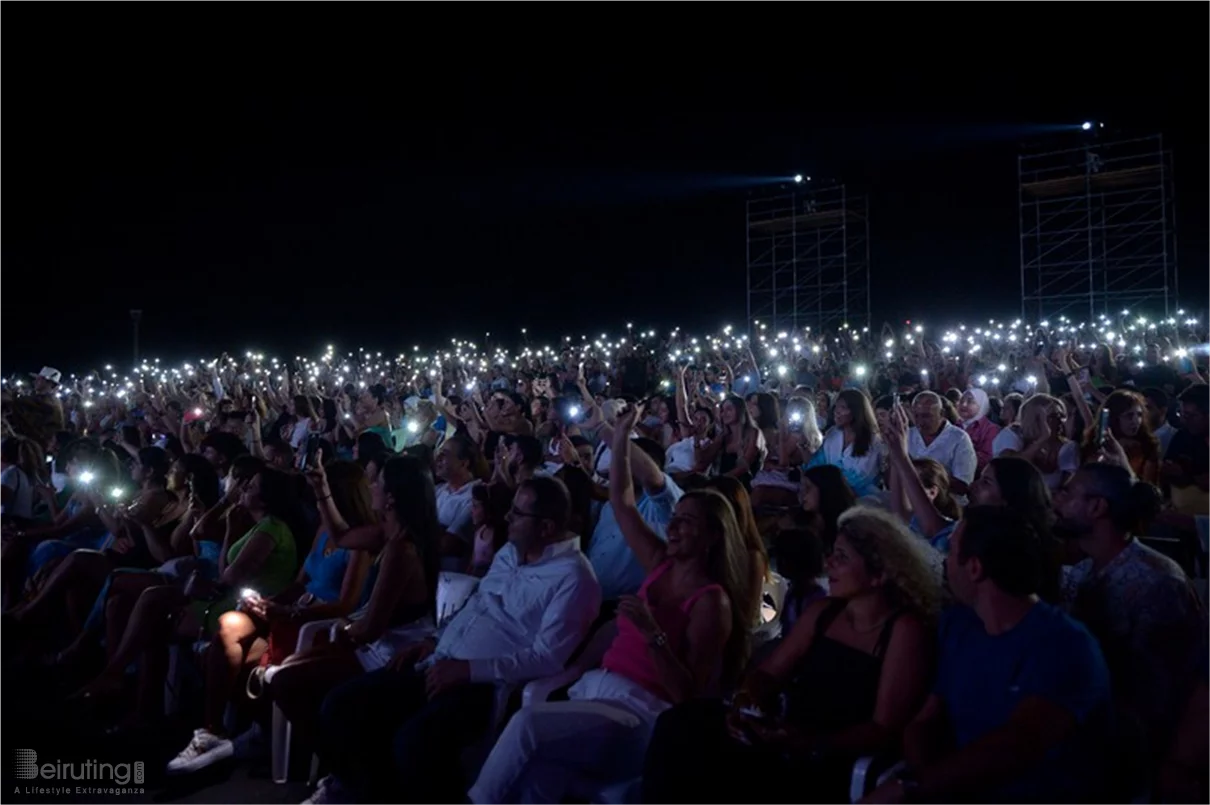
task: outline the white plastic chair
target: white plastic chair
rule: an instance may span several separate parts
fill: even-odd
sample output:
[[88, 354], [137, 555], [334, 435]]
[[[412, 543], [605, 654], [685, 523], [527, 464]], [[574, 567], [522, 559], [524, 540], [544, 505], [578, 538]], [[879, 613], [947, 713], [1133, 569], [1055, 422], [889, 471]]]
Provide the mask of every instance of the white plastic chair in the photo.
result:
[[[776, 573], [771, 573], [769, 578], [763, 583], [762, 588], [760, 611], [760, 622], [753, 632], [752, 637], [754, 645], [759, 645], [775, 639], [781, 636], [782, 628], [780, 619], [789, 585], [788, 580]], [[766, 603], [765, 598], [770, 599], [771, 603]]]
[[[889, 781], [895, 774], [906, 767], [906, 762], [901, 760], [890, 762], [884, 757], [870, 755], [858, 758], [854, 765], [851, 778], [849, 795], [851, 803], [856, 803], [873, 790]], [[873, 785], [868, 784], [872, 771], [875, 775]]]
[[[272, 714], [271, 741], [271, 767], [273, 779], [276, 783], [283, 784], [288, 781], [292, 738], [292, 726], [279, 706], [274, 702]], [[333, 628], [342, 621], [338, 619], [325, 619], [306, 623], [300, 629], [297, 643], [293, 653], [297, 654], [312, 647], [318, 635]], [[263, 685], [268, 687], [280, 666], [269, 666], [264, 670]], [[313, 756], [310, 777], [315, 778], [317, 770], [317, 757]]]
[[[563, 671], [551, 676], [531, 681], [525, 685], [522, 695], [522, 708], [546, 701], [557, 691], [574, 683], [586, 672], [598, 667], [616, 635], [616, 622], [610, 622], [599, 628], [592, 636], [578, 658]], [[621, 805], [638, 802], [641, 792], [641, 777], [637, 778], [604, 782], [582, 776], [573, 787], [572, 795], [578, 799], [582, 798], [599, 805]]]

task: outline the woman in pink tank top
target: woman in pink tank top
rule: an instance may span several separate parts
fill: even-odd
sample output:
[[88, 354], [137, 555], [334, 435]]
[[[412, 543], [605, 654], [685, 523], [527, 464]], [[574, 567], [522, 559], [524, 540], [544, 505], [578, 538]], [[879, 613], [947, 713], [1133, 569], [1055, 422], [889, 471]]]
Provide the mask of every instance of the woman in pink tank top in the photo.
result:
[[[613, 436], [610, 499], [628, 545], [648, 574], [637, 595], [624, 597], [619, 604], [616, 634], [598, 667], [587, 671], [569, 691], [569, 701], [540, 703], [522, 709], [509, 722], [468, 794], [473, 803], [560, 802], [569, 794], [586, 795], [609, 784], [638, 778], [652, 729], [660, 713], [675, 703], [718, 692], [722, 680], [736, 676], [743, 665], [748, 645], [748, 629], [756, 615], [739, 602], [748, 601], [748, 555], [731, 505], [722, 495], [710, 490], [689, 491], [678, 502], [664, 542], [650, 529], [637, 510], [631, 472], [632, 453], [629, 436], [642, 409], [631, 409], [618, 417]], [[639, 450], [632, 460], [650, 460]]]

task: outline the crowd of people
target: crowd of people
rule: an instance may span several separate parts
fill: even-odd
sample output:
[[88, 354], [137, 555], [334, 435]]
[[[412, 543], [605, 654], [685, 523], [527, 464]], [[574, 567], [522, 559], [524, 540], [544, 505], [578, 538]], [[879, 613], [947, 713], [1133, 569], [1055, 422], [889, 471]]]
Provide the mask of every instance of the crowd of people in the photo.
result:
[[[320, 765], [312, 802], [1068, 801], [1205, 802], [1208, 795], [1206, 577], [1210, 460], [1205, 329], [1192, 317], [1152, 320], [1126, 312], [1092, 322], [997, 322], [929, 331], [920, 323], [819, 333], [754, 326], [751, 335], [637, 332], [516, 349], [456, 340], [440, 350], [267, 359], [262, 353], [64, 376], [53, 367], [3, 383], [3, 612], [6, 671], [53, 677], [70, 709], [118, 736], [162, 728], [166, 688], [182, 695], [194, 733], [161, 767], [175, 778], [267, 754], [274, 708]], [[854, 792], [854, 764], [873, 756], [880, 770]], [[176, 665], [194, 664], [201, 684], [182, 686]], [[325, 624], [308, 646], [298, 636]]]

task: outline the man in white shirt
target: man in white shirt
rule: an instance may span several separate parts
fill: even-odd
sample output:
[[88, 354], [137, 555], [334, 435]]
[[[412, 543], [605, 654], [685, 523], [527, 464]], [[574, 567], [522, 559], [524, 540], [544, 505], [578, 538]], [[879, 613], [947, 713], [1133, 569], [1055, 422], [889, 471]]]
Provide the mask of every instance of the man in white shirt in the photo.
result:
[[440, 553], [443, 558], [443, 569], [457, 571], [465, 568], [474, 536], [474, 527], [471, 513], [473, 488], [477, 483], [474, 474], [474, 465], [477, 458], [478, 448], [465, 437], [455, 436], [446, 440], [435, 455], [435, 473], [442, 482], [435, 489], [438, 520], [444, 531], [441, 538]]
[[915, 426], [909, 431], [909, 454], [912, 459], [931, 458], [942, 464], [950, 475], [952, 493], [958, 496], [965, 496], [976, 472], [977, 458], [971, 439], [964, 429], [952, 425], [943, 417], [941, 399], [935, 392], [926, 391], [918, 394], [913, 401], [913, 411]]
[[466, 789], [460, 769], [460, 751], [488, 730], [500, 693], [529, 680], [558, 673], [587, 634], [600, 608], [601, 592], [588, 560], [580, 551], [578, 537], [566, 531], [571, 511], [570, 496], [561, 482], [552, 478], [534, 478], [520, 485], [508, 516], [510, 542], [500, 550], [474, 595], [438, 636], [404, 648], [388, 667], [351, 680], [329, 694], [321, 707], [320, 753], [333, 771], [312, 800], [327, 803], [354, 794], [357, 801], [459, 802]]

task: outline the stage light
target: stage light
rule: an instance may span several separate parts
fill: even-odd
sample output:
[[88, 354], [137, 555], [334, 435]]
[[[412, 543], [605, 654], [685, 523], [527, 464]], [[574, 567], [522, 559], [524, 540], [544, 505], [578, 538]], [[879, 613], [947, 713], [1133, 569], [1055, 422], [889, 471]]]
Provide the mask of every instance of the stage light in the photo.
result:
[[802, 183], [804, 177], [800, 174], [795, 174], [794, 179], [795, 183]]
[[1082, 130], [1087, 131], [1091, 130], [1092, 126], [1091, 122], [1085, 121], [1081, 126]]

